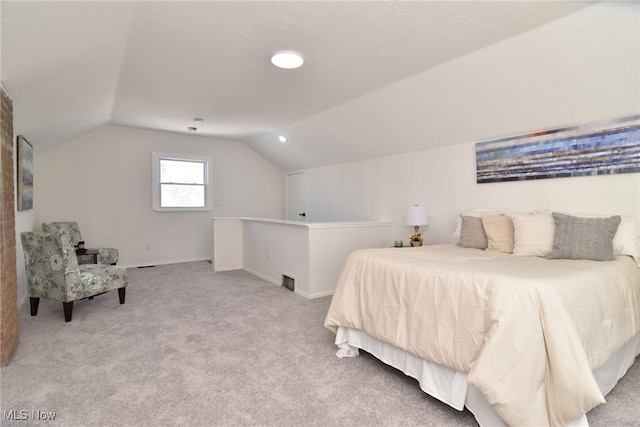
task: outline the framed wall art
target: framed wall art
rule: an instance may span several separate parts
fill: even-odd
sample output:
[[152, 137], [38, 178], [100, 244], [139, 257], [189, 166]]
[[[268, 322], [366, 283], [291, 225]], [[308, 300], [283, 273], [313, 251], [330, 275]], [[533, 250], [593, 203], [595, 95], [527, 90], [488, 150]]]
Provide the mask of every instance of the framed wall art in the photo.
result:
[[29, 142], [22, 136], [18, 136], [17, 141], [17, 203], [19, 211], [33, 209], [33, 148]]
[[565, 177], [614, 174], [640, 172], [640, 116], [633, 116], [616, 120], [574, 127], [542, 131], [523, 135], [480, 142], [476, 144], [476, 157], [477, 183], [483, 183]]

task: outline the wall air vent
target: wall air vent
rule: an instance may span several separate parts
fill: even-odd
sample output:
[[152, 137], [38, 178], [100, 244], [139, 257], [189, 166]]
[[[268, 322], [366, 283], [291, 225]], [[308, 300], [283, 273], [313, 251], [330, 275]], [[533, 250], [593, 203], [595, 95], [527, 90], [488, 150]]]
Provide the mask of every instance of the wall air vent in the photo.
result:
[[282, 274], [282, 286], [291, 291], [295, 291], [295, 279], [286, 275]]

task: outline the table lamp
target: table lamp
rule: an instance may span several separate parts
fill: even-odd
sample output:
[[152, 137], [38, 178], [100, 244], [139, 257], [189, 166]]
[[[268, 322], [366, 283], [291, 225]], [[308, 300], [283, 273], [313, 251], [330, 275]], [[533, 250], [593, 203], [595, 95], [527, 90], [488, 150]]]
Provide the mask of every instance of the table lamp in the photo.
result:
[[406, 224], [414, 227], [414, 235], [410, 239], [410, 243], [412, 247], [422, 246], [423, 240], [419, 232], [419, 227], [423, 225], [427, 225], [429, 223], [425, 208], [416, 204], [408, 209], [406, 217]]

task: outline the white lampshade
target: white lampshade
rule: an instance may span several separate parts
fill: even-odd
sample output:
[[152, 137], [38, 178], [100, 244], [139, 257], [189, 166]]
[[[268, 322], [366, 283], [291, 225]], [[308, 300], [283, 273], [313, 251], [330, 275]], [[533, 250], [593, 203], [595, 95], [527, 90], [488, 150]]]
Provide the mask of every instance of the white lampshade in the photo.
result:
[[420, 206], [416, 205], [409, 208], [407, 212], [406, 219], [406, 224], [413, 226], [420, 226], [429, 224], [425, 207]]

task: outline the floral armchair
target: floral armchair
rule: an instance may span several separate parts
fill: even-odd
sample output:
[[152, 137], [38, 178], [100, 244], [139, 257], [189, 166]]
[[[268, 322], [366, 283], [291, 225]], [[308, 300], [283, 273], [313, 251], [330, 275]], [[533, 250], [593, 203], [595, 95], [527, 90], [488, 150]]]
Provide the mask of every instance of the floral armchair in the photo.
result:
[[[68, 235], [70, 237], [71, 243], [75, 248], [79, 244], [77, 243], [83, 240], [77, 222], [73, 221], [66, 222], [60, 222], [42, 223], [42, 231], [46, 233], [57, 233], [57, 232]], [[97, 260], [98, 264], [110, 265], [114, 265], [118, 262], [119, 254], [118, 249], [112, 248], [90, 248], [87, 250], [97, 250], [98, 252]], [[88, 264], [93, 263], [93, 256], [89, 255], [77, 254], [79, 264]]]
[[59, 233], [23, 232], [21, 236], [25, 260], [25, 267], [30, 300], [31, 316], [37, 315], [40, 298], [48, 299], [62, 302], [66, 322], [71, 321], [74, 301], [93, 297], [112, 290], [118, 290], [120, 304], [124, 304], [126, 287], [128, 283], [128, 272], [126, 268], [111, 265], [89, 264], [79, 265], [75, 251], [68, 235]]

